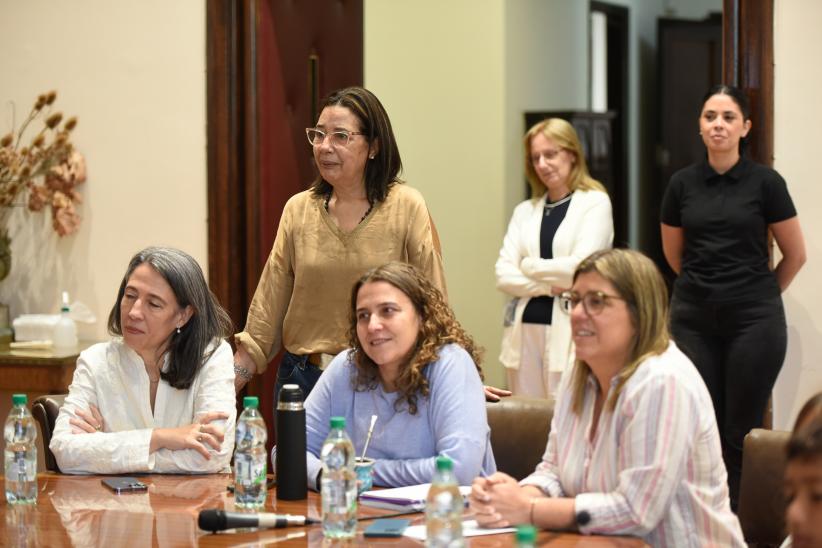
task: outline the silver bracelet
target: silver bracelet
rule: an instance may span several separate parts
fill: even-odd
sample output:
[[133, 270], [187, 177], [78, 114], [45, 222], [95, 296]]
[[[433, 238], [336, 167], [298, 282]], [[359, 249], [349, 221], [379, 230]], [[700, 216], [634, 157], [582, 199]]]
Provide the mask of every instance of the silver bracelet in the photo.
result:
[[247, 381], [251, 380], [253, 376], [248, 370], [236, 363], [234, 365], [234, 370], [235, 374], [244, 380]]

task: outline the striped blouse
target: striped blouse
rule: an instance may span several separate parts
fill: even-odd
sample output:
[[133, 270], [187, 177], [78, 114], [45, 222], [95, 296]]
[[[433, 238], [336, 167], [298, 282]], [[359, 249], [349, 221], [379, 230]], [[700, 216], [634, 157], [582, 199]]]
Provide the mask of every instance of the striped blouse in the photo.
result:
[[[626, 383], [612, 413], [604, 406], [593, 441], [590, 434], [597, 384], [593, 376], [588, 378], [582, 414], [572, 412], [571, 374], [566, 374], [560, 387], [546, 451], [535, 471], [520, 483], [539, 486], [550, 497], [574, 497], [577, 516], [587, 512], [589, 520], [580, 519], [580, 532], [591, 534], [639, 536], [652, 546], [745, 546], [739, 522], [730, 509], [726, 474], [711, 398], [699, 374], [689, 359], [672, 343], [664, 353], [645, 360]], [[609, 390], [609, 396], [616, 383], [614, 379]]]

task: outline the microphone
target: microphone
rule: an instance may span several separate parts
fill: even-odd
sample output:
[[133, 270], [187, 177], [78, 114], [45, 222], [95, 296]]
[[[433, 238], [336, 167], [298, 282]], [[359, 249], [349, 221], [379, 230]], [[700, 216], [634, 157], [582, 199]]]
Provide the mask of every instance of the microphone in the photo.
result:
[[214, 509], [201, 510], [198, 517], [198, 526], [203, 530], [213, 532], [236, 528], [282, 528], [290, 526], [302, 526], [319, 522], [314, 519], [299, 515], [264, 513], [246, 513], [230, 512]]

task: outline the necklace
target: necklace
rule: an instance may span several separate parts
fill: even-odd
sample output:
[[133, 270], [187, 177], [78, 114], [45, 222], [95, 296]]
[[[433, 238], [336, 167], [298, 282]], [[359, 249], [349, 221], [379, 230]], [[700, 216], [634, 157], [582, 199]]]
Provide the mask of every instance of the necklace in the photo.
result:
[[551, 202], [547, 196], [544, 208], [544, 216], [547, 217], [552, 213], [554, 208], [566, 203], [571, 199], [573, 193], [570, 192], [555, 202]]
[[[360, 220], [358, 224], [362, 223], [368, 215], [369, 215], [373, 208], [373, 204], [369, 199], [369, 206], [365, 213]], [[329, 213], [329, 204], [332, 192], [328, 192], [325, 197], [324, 204], [325, 211]]]

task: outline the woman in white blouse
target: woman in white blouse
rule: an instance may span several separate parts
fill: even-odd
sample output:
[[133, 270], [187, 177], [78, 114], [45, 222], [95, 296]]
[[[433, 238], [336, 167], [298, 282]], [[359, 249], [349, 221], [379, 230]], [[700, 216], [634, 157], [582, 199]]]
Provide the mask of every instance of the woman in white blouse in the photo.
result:
[[137, 472], [175, 473], [207, 473], [225, 471], [228, 467], [234, 445], [235, 399], [232, 349], [223, 339], [231, 333], [230, 319], [209, 290], [200, 267], [192, 257], [176, 249], [151, 247], [137, 253], [129, 263], [108, 321], [109, 332], [119, 336], [108, 342], [92, 346], [80, 355], [68, 395], [57, 419], [50, 446], [62, 473], [114, 473]]
[[668, 337], [668, 291], [653, 261], [635, 251], [617, 249], [597, 252], [581, 262], [574, 275], [572, 289], [561, 296], [563, 307], [570, 315], [577, 360], [573, 369], [564, 376], [558, 395], [546, 451], [535, 472], [519, 483], [502, 473], [474, 480], [470, 501], [478, 521], [483, 525], [496, 528], [526, 522], [548, 529], [576, 529], [585, 534], [638, 536], [651, 546], [697, 547], [708, 546], [745, 546], [738, 518], [731, 511], [718, 431], [710, 395], [696, 368]]
[[551, 118], [538, 123], [527, 132], [524, 139], [526, 173], [531, 189], [531, 198], [519, 204], [514, 211], [496, 265], [497, 288], [511, 297], [504, 314], [504, 330], [500, 360], [507, 369], [509, 386], [514, 394], [535, 397], [554, 396], [562, 372], [573, 360], [569, 319], [560, 312], [556, 296], [569, 287], [574, 270], [580, 261], [594, 251], [612, 247], [613, 227], [611, 203], [603, 186], [589, 175], [583, 151], [573, 126], [563, 119]]

